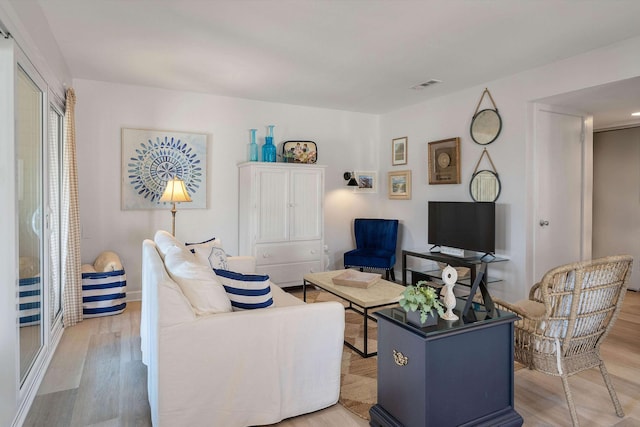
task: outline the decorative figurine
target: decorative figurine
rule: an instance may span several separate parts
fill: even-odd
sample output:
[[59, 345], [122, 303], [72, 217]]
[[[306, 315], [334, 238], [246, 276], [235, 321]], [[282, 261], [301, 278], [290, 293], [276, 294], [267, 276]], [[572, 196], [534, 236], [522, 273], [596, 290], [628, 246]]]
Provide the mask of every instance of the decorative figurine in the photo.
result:
[[453, 313], [453, 309], [456, 305], [456, 298], [453, 292], [453, 288], [457, 280], [457, 272], [454, 268], [449, 265], [443, 269], [442, 275], [442, 279], [445, 283], [444, 290], [444, 306], [448, 309], [441, 317], [445, 320], [457, 320], [460, 318], [455, 314]]

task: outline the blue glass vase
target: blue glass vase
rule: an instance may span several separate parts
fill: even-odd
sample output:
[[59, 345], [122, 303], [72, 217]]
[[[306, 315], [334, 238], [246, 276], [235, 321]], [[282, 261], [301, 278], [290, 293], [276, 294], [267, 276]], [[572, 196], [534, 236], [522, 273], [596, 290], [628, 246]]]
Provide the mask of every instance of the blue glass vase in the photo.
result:
[[258, 152], [259, 152], [257, 143], [256, 142], [256, 133], [257, 129], [250, 129], [251, 134], [250, 153], [250, 161], [258, 161]]
[[273, 142], [273, 131], [274, 125], [268, 125], [268, 132], [265, 138], [265, 143], [262, 148], [262, 162], [276, 162], [276, 148]]

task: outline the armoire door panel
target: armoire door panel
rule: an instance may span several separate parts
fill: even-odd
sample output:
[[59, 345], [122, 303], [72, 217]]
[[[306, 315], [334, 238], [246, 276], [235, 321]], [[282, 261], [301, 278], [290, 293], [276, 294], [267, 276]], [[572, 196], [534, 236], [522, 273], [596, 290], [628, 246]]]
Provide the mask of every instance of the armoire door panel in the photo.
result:
[[291, 172], [291, 221], [290, 236], [291, 240], [298, 240], [319, 239], [322, 235], [322, 200], [323, 196], [322, 175], [312, 171], [310, 172], [302, 170]]
[[287, 241], [289, 234], [288, 196], [285, 190], [288, 186], [288, 174], [284, 173], [278, 169], [272, 170], [261, 170], [257, 172], [257, 181], [259, 190], [257, 193], [258, 200], [257, 205], [258, 212], [257, 219], [257, 229], [256, 242]]

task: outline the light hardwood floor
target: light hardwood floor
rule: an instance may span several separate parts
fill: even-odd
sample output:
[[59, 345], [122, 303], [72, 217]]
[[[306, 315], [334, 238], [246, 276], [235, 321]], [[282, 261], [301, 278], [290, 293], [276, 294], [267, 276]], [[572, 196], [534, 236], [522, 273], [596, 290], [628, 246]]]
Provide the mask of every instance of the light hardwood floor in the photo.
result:
[[[150, 426], [146, 389], [146, 368], [141, 362], [139, 328], [140, 304], [132, 301], [122, 315], [90, 319], [66, 330], [41, 385], [24, 425], [41, 427], [72, 426]], [[574, 376], [570, 380], [582, 427], [598, 426], [640, 427], [640, 293], [628, 292], [621, 315], [601, 350], [626, 415], [622, 420], [616, 416], [599, 371], [593, 369]], [[523, 416], [526, 426], [565, 426], [571, 424], [560, 379], [521, 368], [515, 375], [515, 392], [516, 410]], [[356, 416], [338, 404], [327, 409], [281, 422], [278, 427], [367, 426], [368, 422]]]

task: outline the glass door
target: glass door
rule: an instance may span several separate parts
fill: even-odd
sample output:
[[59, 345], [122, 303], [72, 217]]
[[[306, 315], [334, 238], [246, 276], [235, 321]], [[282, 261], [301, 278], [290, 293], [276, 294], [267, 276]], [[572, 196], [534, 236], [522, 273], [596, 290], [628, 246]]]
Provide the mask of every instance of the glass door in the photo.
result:
[[44, 91], [19, 63], [17, 68], [16, 89], [16, 134], [18, 221], [19, 291], [19, 310], [18, 314], [20, 350], [20, 382], [24, 382], [40, 351], [44, 345], [43, 320], [43, 280], [44, 228], [43, 201], [43, 109]]

